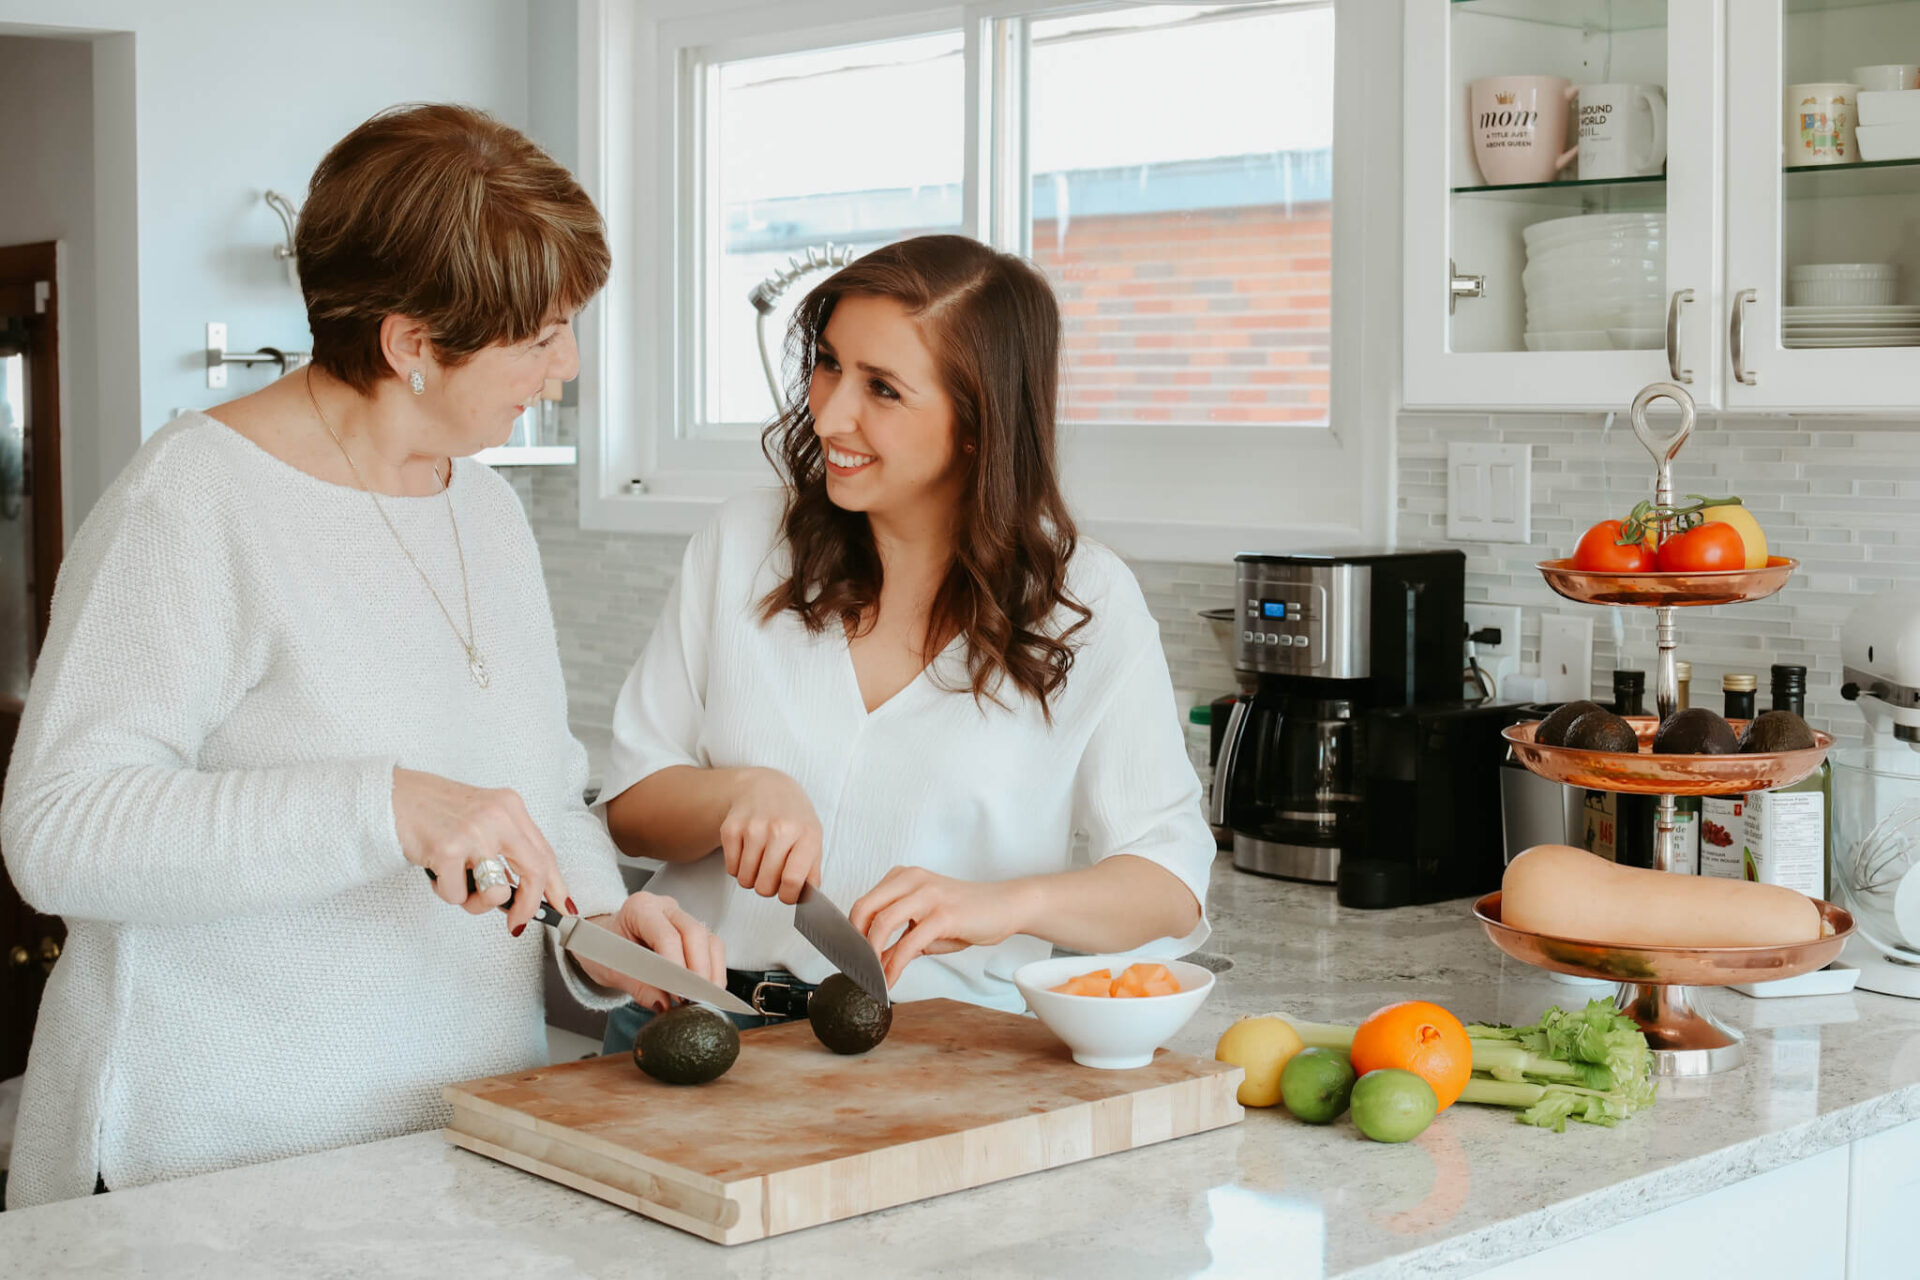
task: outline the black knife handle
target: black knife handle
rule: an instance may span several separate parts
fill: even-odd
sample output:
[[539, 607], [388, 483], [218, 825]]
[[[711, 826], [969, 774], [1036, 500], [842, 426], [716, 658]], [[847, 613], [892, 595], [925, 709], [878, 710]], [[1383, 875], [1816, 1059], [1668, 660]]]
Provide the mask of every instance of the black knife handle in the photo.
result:
[[[558, 926], [565, 917], [549, 903], [542, 900], [533, 917], [541, 923], [551, 926]], [[517, 892], [517, 887], [509, 885], [509, 898], [498, 908], [503, 912], [508, 910], [513, 906]], [[470, 866], [466, 871], [466, 881], [469, 894], [477, 893], [478, 889]], [[426, 876], [431, 881], [437, 883], [437, 875], [430, 869], [426, 869]]]

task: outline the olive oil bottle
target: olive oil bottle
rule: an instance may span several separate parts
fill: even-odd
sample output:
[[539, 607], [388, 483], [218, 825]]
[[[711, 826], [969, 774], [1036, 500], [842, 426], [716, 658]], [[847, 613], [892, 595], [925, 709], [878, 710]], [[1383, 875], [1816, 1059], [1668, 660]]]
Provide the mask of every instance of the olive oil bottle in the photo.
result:
[[[1820, 767], [1796, 783], [1769, 791], [1750, 793], [1746, 810], [1745, 870], [1747, 878], [1786, 886], [1809, 896], [1831, 900], [1827, 819], [1830, 808], [1831, 767], [1823, 761]], [[1778, 663], [1771, 668], [1771, 709], [1804, 716], [1806, 667]]]
[[[1746, 793], [1703, 796], [1699, 829], [1699, 874], [1746, 879], [1745, 853], [1746, 841]], [[1754, 717], [1757, 677], [1747, 673], [1728, 673], [1722, 680], [1725, 718], [1730, 721], [1749, 721]]]

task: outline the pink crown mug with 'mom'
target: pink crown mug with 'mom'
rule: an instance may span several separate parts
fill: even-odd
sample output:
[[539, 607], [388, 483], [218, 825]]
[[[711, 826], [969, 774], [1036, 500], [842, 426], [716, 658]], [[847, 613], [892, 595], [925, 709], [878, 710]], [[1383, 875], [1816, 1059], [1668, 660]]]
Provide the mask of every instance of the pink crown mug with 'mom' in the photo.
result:
[[1538, 75], [1517, 75], [1476, 79], [1469, 84], [1470, 125], [1476, 161], [1488, 186], [1549, 182], [1578, 156], [1577, 146], [1567, 147], [1571, 103], [1578, 89], [1565, 78]]

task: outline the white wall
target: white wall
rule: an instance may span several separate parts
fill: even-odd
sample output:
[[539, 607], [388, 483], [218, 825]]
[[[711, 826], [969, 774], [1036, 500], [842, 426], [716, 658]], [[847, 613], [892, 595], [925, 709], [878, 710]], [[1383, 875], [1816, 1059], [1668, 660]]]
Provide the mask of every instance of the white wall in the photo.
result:
[[[0, 0], [0, 35], [66, 35], [94, 39], [95, 134], [117, 126], [115, 94], [126, 95], [136, 149], [132, 181], [115, 190], [113, 162], [126, 169], [117, 137], [96, 138], [97, 259], [100, 274], [99, 401], [96, 422], [68, 418], [79, 439], [68, 489], [75, 522], [136, 449], [177, 407], [204, 406], [260, 386], [272, 373], [236, 370], [227, 392], [207, 390], [201, 353], [207, 321], [226, 321], [234, 347], [307, 347], [308, 337], [301, 299], [270, 252], [281, 226], [260, 198], [268, 187], [302, 197], [312, 169], [327, 146], [368, 115], [395, 102], [444, 99], [479, 106], [520, 127], [528, 124], [529, 0], [334, 0], [316, 5], [235, 0]], [[98, 449], [82, 466], [80, 448]]]
[[[61, 365], [60, 396], [64, 419], [62, 474], [98, 474], [97, 435], [91, 428], [99, 418], [97, 308], [95, 304], [96, 258], [94, 241], [93, 50], [88, 42], [77, 40], [32, 40], [0, 36], [0, 175], [5, 175], [6, 200], [0, 202], [0, 246], [58, 240], [62, 246], [59, 277]], [[67, 514], [69, 533], [78, 523], [71, 510]]]

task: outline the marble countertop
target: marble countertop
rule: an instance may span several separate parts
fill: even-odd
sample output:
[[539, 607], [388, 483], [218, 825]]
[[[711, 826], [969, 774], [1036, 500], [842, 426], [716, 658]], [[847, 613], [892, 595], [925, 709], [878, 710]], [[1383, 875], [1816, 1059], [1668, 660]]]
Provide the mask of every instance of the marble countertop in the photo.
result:
[[[455, 1148], [434, 1132], [0, 1216], [0, 1251], [22, 1275], [347, 1277], [361, 1275], [603, 1277], [654, 1274], [773, 1278], [886, 1274], [893, 1277], [1105, 1276], [1120, 1280], [1249, 1275], [1458, 1276], [1580, 1236], [1920, 1116], [1920, 1004], [1866, 993], [1776, 1001], [1714, 990], [1702, 1003], [1750, 1037], [1748, 1064], [1715, 1078], [1663, 1084], [1658, 1107], [1611, 1130], [1575, 1125], [1562, 1135], [1517, 1125], [1505, 1111], [1458, 1105], [1406, 1146], [1370, 1144], [1346, 1122], [1316, 1129], [1273, 1108], [1230, 1128], [727, 1249]], [[1204, 1055], [1235, 1016], [1281, 1010], [1315, 1021], [1355, 1021], [1386, 1002], [1415, 997], [1435, 1000], [1470, 1020], [1531, 1023], [1548, 1004], [1582, 1001], [1584, 993], [1506, 959], [1487, 942], [1461, 901], [1384, 913], [1344, 911], [1328, 890], [1237, 874], [1223, 858], [1210, 897], [1215, 951], [1233, 960], [1215, 994], [1171, 1047]]]

